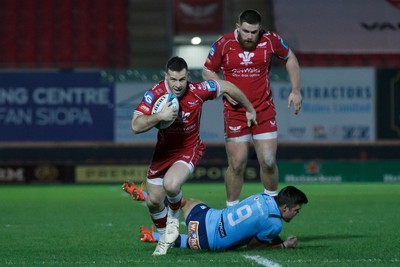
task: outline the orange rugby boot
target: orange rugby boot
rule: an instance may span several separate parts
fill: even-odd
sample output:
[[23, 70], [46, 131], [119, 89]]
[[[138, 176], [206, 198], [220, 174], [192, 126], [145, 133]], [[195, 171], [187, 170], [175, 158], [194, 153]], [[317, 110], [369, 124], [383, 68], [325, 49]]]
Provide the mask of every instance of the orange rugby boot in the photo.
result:
[[141, 201], [145, 201], [146, 199], [147, 194], [143, 190], [143, 189], [145, 185], [145, 181], [142, 182], [139, 188], [131, 181], [127, 181], [123, 183], [122, 187], [124, 191], [131, 195], [131, 196], [134, 200]]
[[157, 242], [157, 241], [154, 235], [154, 227], [153, 225], [151, 230], [145, 227], [146, 226], [141, 226], [140, 228], [140, 232], [139, 237], [141, 241], [146, 242]]

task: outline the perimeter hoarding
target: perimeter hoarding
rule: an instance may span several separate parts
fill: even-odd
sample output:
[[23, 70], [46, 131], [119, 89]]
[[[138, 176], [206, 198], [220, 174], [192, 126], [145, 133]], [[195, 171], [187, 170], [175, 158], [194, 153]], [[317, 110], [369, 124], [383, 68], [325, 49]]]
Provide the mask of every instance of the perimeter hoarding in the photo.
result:
[[103, 82], [99, 72], [60, 72], [0, 72], [1, 83], [0, 88], [0, 141], [113, 141], [114, 137], [114, 84]]
[[69, 183], [74, 182], [74, 166], [69, 165], [46, 163], [41, 164], [37, 164], [5, 164], [7, 165], [0, 164], [0, 185], [5, 184], [41, 184], [56, 183]]
[[[376, 161], [324, 161], [312, 160], [310, 161], [282, 161], [278, 162], [280, 182], [291, 183], [330, 183], [353, 182], [384, 182], [389, 183], [400, 182], [400, 160]], [[75, 181], [78, 183], [121, 183], [127, 180], [132, 180], [138, 183], [145, 181], [148, 165], [141, 165], [92, 165], [88, 166], [82, 165], [77, 166], [75, 170]], [[189, 182], [223, 182], [226, 171], [226, 164], [216, 163], [201, 163], [195, 170], [190, 177]], [[258, 161], [250, 161], [246, 167], [245, 174], [245, 180], [249, 182], [260, 182]]]
[[[379, 112], [377, 118], [377, 123], [378, 139], [383, 140], [400, 140], [400, 69], [382, 69], [378, 71], [378, 90], [377, 103]], [[400, 158], [400, 150], [398, 153]]]
[[[340, 142], [367, 141], [372, 141], [376, 140], [375, 131], [375, 70], [372, 68], [301, 68], [301, 91], [303, 98], [302, 107], [298, 115], [294, 115], [293, 106], [288, 110], [288, 98], [291, 91], [291, 85], [287, 79], [276, 79], [271, 82], [271, 87], [277, 112], [278, 136], [279, 141], [296, 141], [303, 142], [317, 141]], [[278, 77], [286, 77], [281, 69], [280, 73], [276, 71]]]
[[400, 161], [396, 160], [380, 161], [342, 161], [317, 161], [295, 162], [282, 162], [278, 163], [280, 174], [280, 181], [287, 183], [329, 183], [352, 182], [385, 182], [389, 183], [394, 182], [400, 182]]
[[[303, 97], [303, 106], [298, 116], [294, 115], [293, 108], [288, 109], [287, 102], [291, 89], [286, 70], [275, 68], [271, 75], [271, 87], [276, 107], [279, 137], [279, 142], [291, 141], [302, 142], [318, 141], [337, 142], [372, 141], [376, 140], [375, 133], [375, 70], [371, 68], [301, 68], [301, 89]], [[116, 142], [130, 142], [134, 143], [155, 142], [157, 133], [155, 129], [143, 134], [133, 135], [130, 126], [133, 111], [141, 100], [146, 90], [152, 87], [154, 83], [116, 83]], [[200, 135], [205, 143], [224, 143], [223, 124], [223, 110], [222, 99], [218, 99], [204, 103]]]
[[115, 134], [114, 134], [116, 142], [138, 142], [155, 143], [156, 138], [157, 134], [157, 129], [153, 127], [150, 131], [136, 135], [134, 135], [131, 126], [131, 122], [135, 108], [138, 106], [143, 97], [145, 92], [151, 88], [154, 84], [143, 82], [129, 82], [125, 83], [116, 83], [115, 98]]

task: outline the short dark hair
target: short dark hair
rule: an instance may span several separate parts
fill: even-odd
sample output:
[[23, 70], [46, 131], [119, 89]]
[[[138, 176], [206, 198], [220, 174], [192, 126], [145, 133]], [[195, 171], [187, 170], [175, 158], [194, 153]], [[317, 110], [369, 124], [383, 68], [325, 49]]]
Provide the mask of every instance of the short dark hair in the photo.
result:
[[256, 24], [261, 24], [261, 19], [262, 19], [260, 14], [258, 11], [251, 9], [250, 9], [243, 11], [239, 16], [239, 21], [238, 19], [239, 25], [240, 25], [245, 22], [246, 22], [253, 25]]
[[179, 71], [177, 72], [184, 70], [182, 69], [188, 70], [188, 66], [186, 62], [183, 58], [177, 56], [173, 56], [175, 57], [170, 58], [167, 63], [166, 66], [166, 72], [168, 72], [168, 70], [175, 71]]
[[290, 208], [291, 208], [297, 205], [307, 204], [308, 202], [307, 196], [300, 190], [293, 186], [287, 186], [282, 189], [279, 193], [276, 199], [278, 206], [281, 206], [285, 204]]

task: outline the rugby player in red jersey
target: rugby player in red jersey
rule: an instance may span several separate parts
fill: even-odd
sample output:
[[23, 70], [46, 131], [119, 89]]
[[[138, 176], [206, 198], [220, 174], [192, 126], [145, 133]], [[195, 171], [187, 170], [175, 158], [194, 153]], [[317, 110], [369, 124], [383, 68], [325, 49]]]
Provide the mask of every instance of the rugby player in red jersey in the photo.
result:
[[[181, 187], [186, 181], [197, 165], [205, 150], [205, 146], [202, 142], [199, 134], [202, 105], [205, 101], [214, 99], [223, 94], [227, 94], [244, 107], [247, 127], [257, 124], [255, 110], [250, 102], [242, 92], [230, 82], [209, 80], [201, 82], [194, 82], [188, 81], [188, 66], [184, 59], [177, 57], [173, 57], [167, 63], [165, 73], [165, 80], [158, 83], [145, 93], [143, 99], [135, 110], [131, 125], [133, 132], [137, 134], [145, 132], [156, 126], [161, 121], [175, 121], [168, 128], [159, 129], [156, 145], [152, 161], [148, 169], [146, 185], [147, 192], [146, 203], [153, 221], [161, 237], [159, 241], [153, 255], [165, 255], [169, 247], [173, 246], [175, 240], [179, 235], [179, 210], [182, 200], [182, 194]], [[179, 98], [179, 110], [172, 108], [167, 105], [158, 113], [152, 115], [152, 108], [157, 99], [167, 93], [172, 93]], [[128, 192], [132, 192], [136, 189], [133, 184], [125, 183], [123, 188]], [[163, 204], [166, 196], [168, 207]]]
[[227, 206], [232, 206], [238, 203], [243, 185], [243, 178], [246, 167], [250, 144], [252, 140], [260, 166], [260, 175], [264, 188], [264, 193], [276, 197], [278, 188], [278, 170], [276, 162], [277, 142], [277, 126], [275, 118], [276, 114], [269, 80], [272, 56], [286, 61], [286, 68], [291, 82], [292, 90], [288, 98], [288, 108], [293, 104], [295, 115], [299, 112], [302, 102], [302, 97], [300, 91], [300, 84], [299, 65], [295, 55], [279, 35], [273, 32], [266, 32], [261, 29], [261, 15], [256, 10], [246, 10], [241, 13], [235, 30], [224, 35], [213, 44], [205, 63], [202, 75], [204, 79], [219, 80], [218, 71], [222, 71], [224, 80], [231, 82], [241, 89], [256, 109], [258, 126], [254, 127], [248, 127], [244, 109], [228, 96], [224, 96], [224, 119], [225, 143], [228, 160], [228, 167], [225, 178], [227, 199]]

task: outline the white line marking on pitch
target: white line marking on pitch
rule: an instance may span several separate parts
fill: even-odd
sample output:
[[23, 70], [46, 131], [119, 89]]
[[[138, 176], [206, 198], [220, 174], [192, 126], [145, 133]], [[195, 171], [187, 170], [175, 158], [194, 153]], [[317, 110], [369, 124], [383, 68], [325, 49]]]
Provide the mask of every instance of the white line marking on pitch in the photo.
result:
[[268, 267], [283, 267], [277, 263], [274, 262], [260, 256], [254, 256], [244, 255], [245, 258], [248, 259], [252, 260], [261, 265]]

